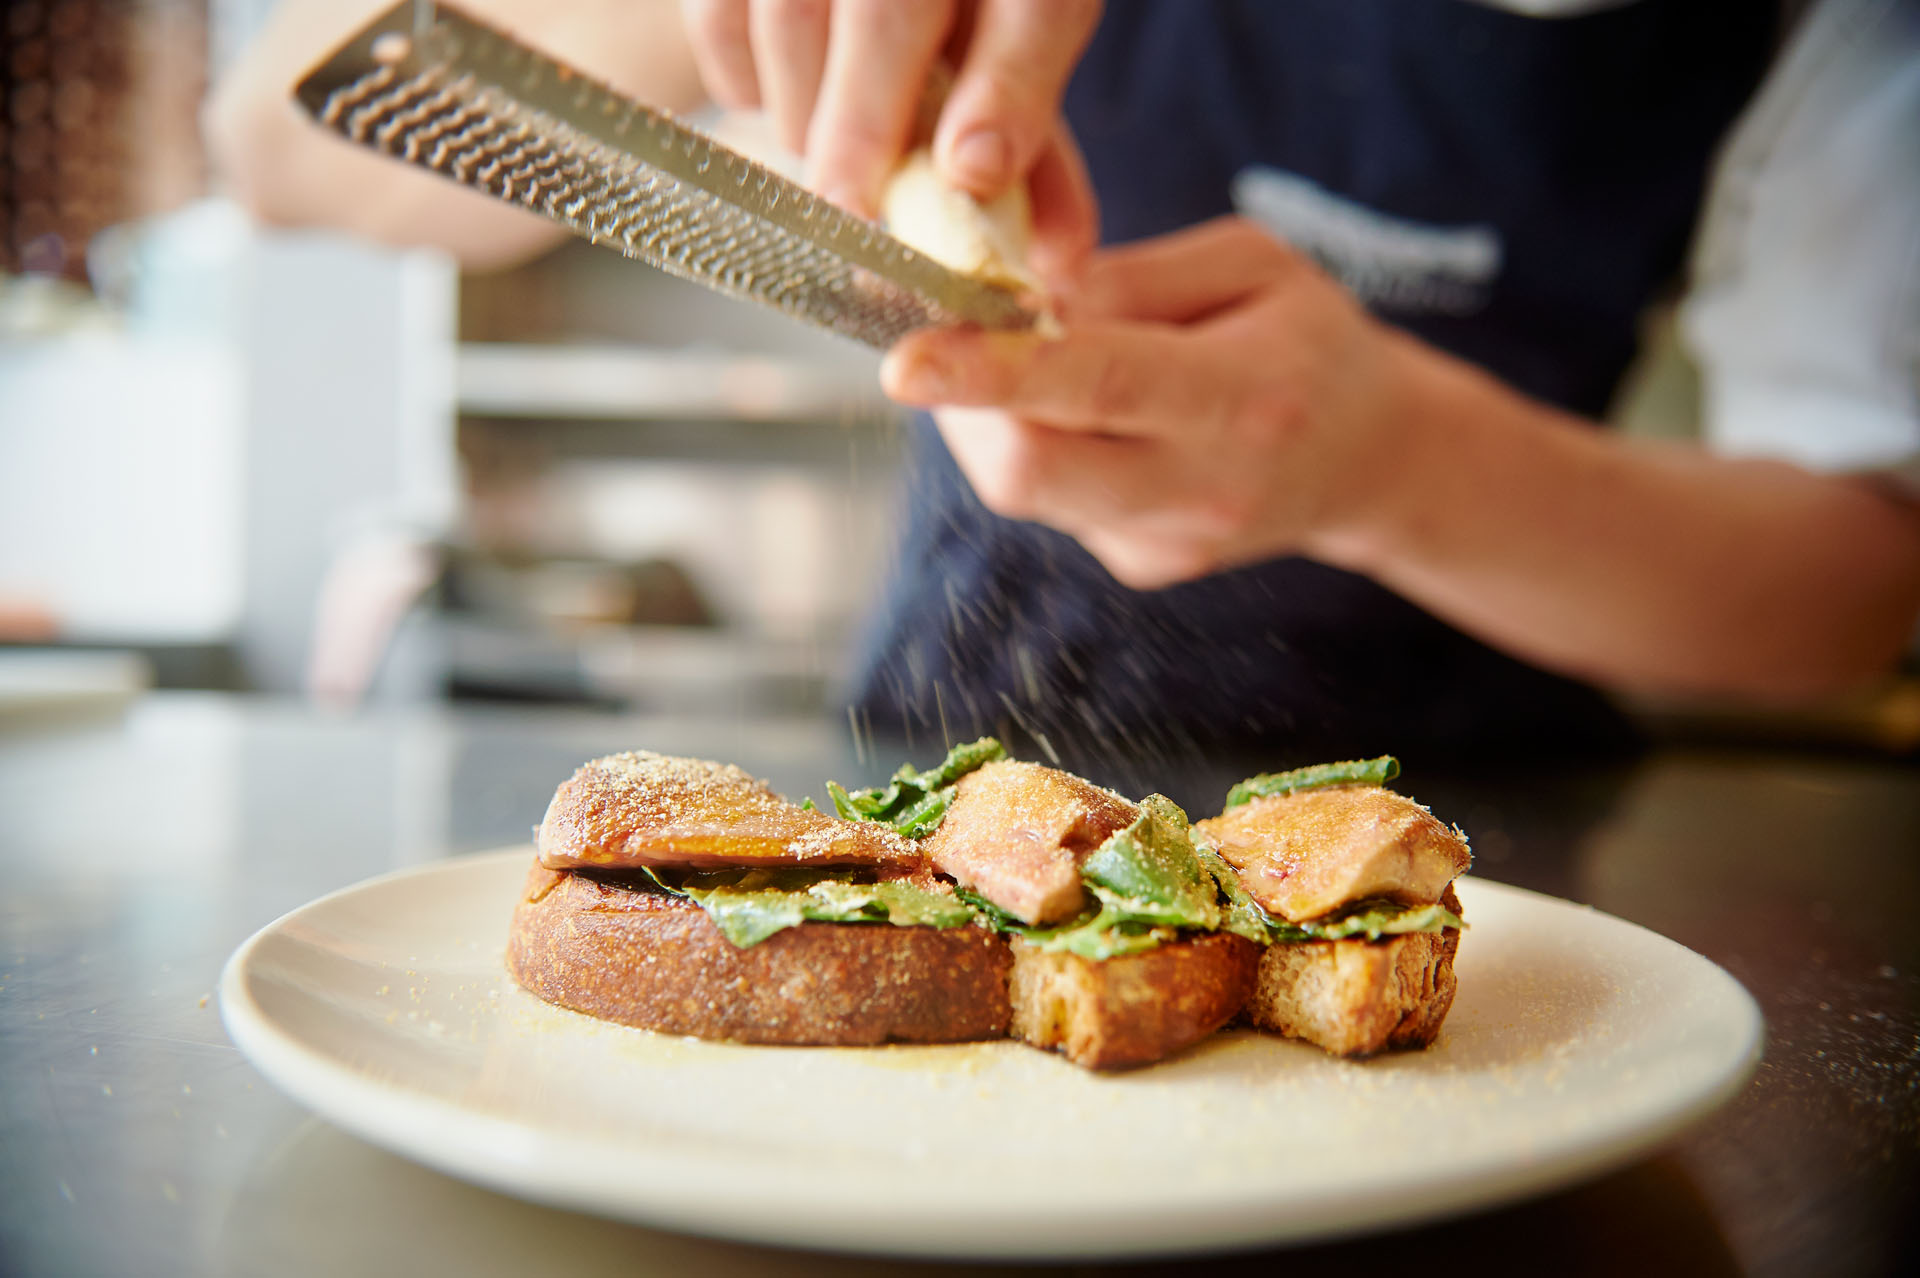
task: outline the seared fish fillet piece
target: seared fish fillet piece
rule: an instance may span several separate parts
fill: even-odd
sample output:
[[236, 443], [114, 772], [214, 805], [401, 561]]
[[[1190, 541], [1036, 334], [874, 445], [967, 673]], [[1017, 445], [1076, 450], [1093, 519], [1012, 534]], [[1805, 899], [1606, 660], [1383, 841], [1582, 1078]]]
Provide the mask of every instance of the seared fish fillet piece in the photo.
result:
[[1410, 905], [1437, 903], [1453, 879], [1466, 871], [1472, 859], [1464, 837], [1411, 799], [1376, 785], [1346, 785], [1254, 799], [1194, 825], [1240, 875], [1247, 892], [1271, 915], [1294, 923], [1314, 919], [1362, 899], [1383, 899]]
[[538, 859], [550, 869], [674, 867], [707, 868], [754, 866], [868, 866], [910, 872], [924, 869], [924, 853], [885, 824], [846, 821], [791, 803], [744, 770], [728, 764], [633, 751], [587, 762], [557, 789], [537, 834]]
[[959, 779], [954, 799], [939, 827], [924, 842], [933, 866], [1025, 923], [1038, 926], [1070, 919], [1082, 909], [1084, 892], [1078, 866], [1112, 834], [1137, 819], [1137, 805], [1069, 773], [1026, 762], [1005, 760], [985, 764]]

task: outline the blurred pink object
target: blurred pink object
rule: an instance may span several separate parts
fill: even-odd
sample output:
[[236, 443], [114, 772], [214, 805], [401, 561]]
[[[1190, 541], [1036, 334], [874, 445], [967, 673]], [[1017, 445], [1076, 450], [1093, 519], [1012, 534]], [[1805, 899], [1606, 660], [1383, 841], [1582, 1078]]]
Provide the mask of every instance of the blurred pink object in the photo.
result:
[[57, 638], [60, 628], [58, 618], [52, 609], [41, 600], [16, 596], [0, 595], [0, 642], [17, 643], [45, 643]]
[[321, 585], [306, 676], [307, 695], [323, 704], [343, 708], [354, 706], [366, 697], [401, 620], [440, 575], [440, 557], [435, 547], [410, 537], [389, 534], [357, 541], [340, 552], [329, 566]]

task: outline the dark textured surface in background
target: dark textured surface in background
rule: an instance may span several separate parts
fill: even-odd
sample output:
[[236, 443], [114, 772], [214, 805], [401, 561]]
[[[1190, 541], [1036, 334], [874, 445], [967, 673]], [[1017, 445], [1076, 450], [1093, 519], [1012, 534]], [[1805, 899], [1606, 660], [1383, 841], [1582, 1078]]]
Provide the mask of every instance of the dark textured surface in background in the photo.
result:
[[87, 244], [107, 226], [175, 208], [205, 191], [206, 167], [196, 116], [206, 81], [207, 19], [205, 0], [8, 0], [0, 9], [0, 272], [54, 275], [85, 282]]

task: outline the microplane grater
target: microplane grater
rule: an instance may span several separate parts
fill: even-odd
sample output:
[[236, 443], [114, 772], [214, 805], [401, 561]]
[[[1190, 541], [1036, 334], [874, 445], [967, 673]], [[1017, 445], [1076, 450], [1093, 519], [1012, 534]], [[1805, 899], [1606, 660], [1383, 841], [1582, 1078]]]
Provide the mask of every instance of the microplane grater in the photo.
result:
[[546, 216], [583, 237], [720, 292], [777, 309], [795, 318], [883, 349], [910, 331], [934, 325], [971, 324], [993, 329], [1028, 328], [1036, 316], [1013, 291], [952, 271], [790, 180], [451, 7], [404, 0], [353, 36], [298, 83], [294, 96], [316, 120], [351, 140]]

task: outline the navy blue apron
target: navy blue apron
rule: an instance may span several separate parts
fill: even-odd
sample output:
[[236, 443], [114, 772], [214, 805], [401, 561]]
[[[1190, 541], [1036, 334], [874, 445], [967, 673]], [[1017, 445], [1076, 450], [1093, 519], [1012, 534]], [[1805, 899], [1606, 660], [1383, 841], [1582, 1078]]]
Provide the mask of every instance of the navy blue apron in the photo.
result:
[[[1240, 209], [1314, 254], [1379, 314], [1537, 397], [1590, 417], [1602, 413], [1634, 350], [1637, 318], [1679, 272], [1715, 147], [1757, 83], [1772, 47], [1774, 6], [1747, 0], [1648, 0], [1576, 19], [1536, 20], [1456, 0], [1118, 0], [1110, 5], [1067, 95], [1066, 109], [1101, 195], [1104, 239], [1127, 242]], [[1100, 776], [1131, 765], [1247, 751], [1279, 763], [1392, 752], [1437, 765], [1467, 754], [1604, 750], [1630, 743], [1631, 731], [1597, 691], [1501, 654], [1366, 579], [1299, 558], [1279, 559], [1146, 594], [1121, 588], [1070, 537], [986, 512], [925, 422], [917, 426], [900, 561], [855, 691], [855, 721], [923, 748], [992, 731]]]

